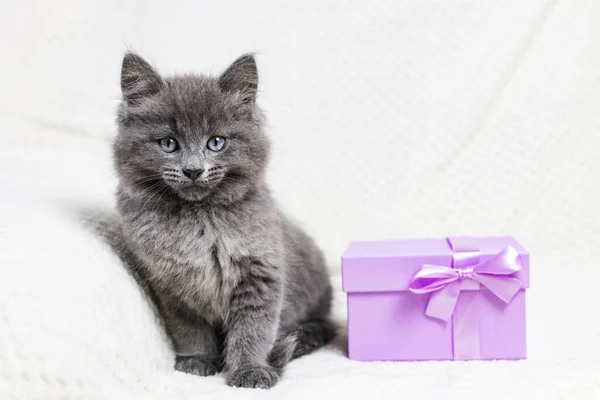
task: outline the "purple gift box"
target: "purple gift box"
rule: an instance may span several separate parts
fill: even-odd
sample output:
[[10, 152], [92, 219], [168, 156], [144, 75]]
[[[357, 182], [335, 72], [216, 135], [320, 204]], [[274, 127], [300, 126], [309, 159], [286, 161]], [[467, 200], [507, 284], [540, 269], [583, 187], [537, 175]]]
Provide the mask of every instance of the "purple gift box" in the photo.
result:
[[348, 333], [349, 355], [350, 359], [368, 361], [461, 360], [526, 359], [526, 290], [529, 286], [529, 253], [513, 237], [451, 237], [442, 239], [419, 239], [351, 242], [342, 258], [343, 289], [347, 293], [348, 307]]

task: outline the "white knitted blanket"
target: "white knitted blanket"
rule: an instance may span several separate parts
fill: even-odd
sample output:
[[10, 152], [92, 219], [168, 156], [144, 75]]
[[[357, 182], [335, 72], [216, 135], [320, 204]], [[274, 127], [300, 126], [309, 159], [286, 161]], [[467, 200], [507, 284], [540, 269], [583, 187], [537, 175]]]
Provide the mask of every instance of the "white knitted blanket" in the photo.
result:
[[[600, 4], [596, 1], [383, 1], [194, 2], [108, 1], [0, 2], [0, 35], [3, 39], [0, 89], [0, 399], [307, 399], [350, 398], [399, 399], [563, 399], [600, 398], [600, 221], [598, 181], [600, 174]], [[269, 391], [227, 388], [222, 377], [198, 378], [173, 371], [173, 353], [149, 301], [98, 232], [106, 229], [105, 218], [113, 211], [115, 179], [110, 158], [120, 59], [126, 44], [137, 50], [164, 72], [212, 69], [215, 73], [242, 52], [257, 50], [262, 83], [261, 101], [269, 116], [274, 147], [269, 179], [284, 208], [303, 222], [326, 252], [337, 292], [335, 314], [341, 322], [346, 316], [339, 275], [340, 256], [348, 240], [456, 235], [514, 235], [530, 250], [532, 278], [528, 298], [528, 360], [520, 362], [460, 362], [364, 363], [348, 361], [340, 343], [291, 363], [280, 385]]]

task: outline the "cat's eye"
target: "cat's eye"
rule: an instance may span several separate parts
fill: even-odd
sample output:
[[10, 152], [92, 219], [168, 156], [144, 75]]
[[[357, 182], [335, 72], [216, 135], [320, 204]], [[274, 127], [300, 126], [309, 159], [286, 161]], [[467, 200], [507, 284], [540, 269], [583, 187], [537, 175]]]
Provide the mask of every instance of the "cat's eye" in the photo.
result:
[[179, 147], [177, 142], [174, 138], [168, 137], [159, 140], [159, 143], [163, 151], [170, 153], [176, 151]]
[[216, 152], [222, 150], [225, 144], [226, 139], [223, 137], [217, 136], [213, 136], [208, 140], [207, 147], [212, 151]]

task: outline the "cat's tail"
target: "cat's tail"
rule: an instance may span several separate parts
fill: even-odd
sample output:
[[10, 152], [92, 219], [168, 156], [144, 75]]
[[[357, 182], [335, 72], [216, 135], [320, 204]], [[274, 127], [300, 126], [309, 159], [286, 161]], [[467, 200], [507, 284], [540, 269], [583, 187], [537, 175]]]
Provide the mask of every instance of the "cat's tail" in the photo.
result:
[[331, 321], [324, 319], [314, 319], [303, 322], [295, 332], [284, 338], [276, 342], [269, 356], [268, 361], [271, 366], [276, 369], [282, 370], [288, 362], [294, 359], [310, 353], [329, 343], [336, 337], [337, 333], [336, 327]]

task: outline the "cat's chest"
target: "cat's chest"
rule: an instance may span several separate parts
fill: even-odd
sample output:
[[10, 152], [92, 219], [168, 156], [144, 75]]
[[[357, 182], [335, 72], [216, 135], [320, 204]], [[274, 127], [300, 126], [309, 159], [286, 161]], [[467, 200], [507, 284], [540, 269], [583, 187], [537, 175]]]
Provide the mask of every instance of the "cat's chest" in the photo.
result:
[[220, 220], [201, 210], [187, 209], [166, 212], [149, 212], [138, 215], [128, 221], [128, 236], [136, 242], [137, 247], [141, 248], [151, 257], [165, 262], [192, 263], [202, 263], [211, 260], [216, 247], [231, 248], [227, 245], [233, 242], [237, 230], [235, 224], [228, 224], [225, 228]]
[[232, 292], [240, 278], [240, 269], [232, 262], [239, 247], [235, 225], [231, 224], [224, 228], [220, 220], [216, 220], [202, 211], [182, 210], [177, 213], [140, 216], [132, 229], [132, 236], [137, 243], [136, 247], [142, 251], [153, 280], [165, 291], [178, 300], [197, 310], [201, 310], [211, 319], [223, 319]]

